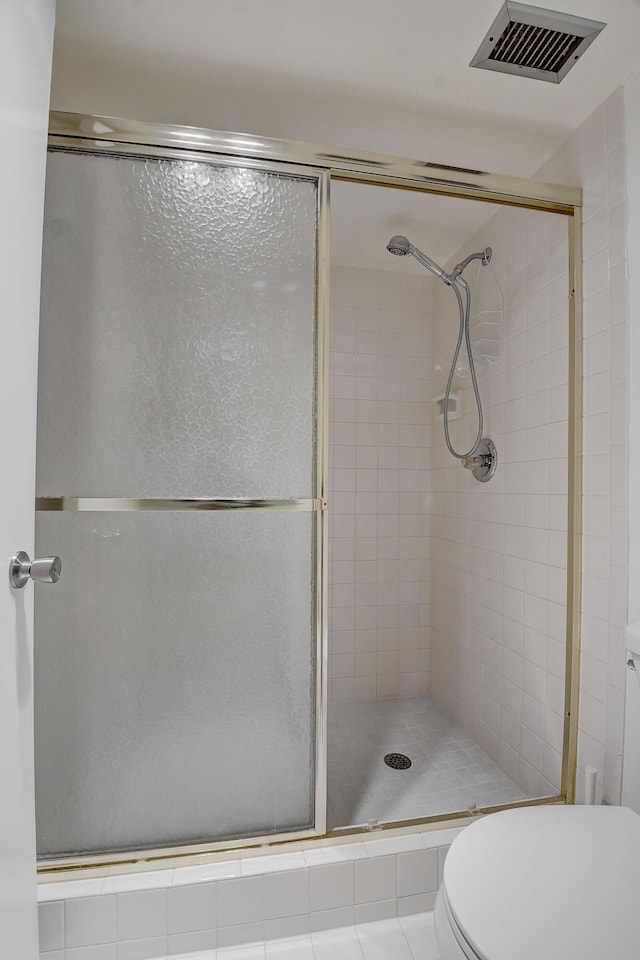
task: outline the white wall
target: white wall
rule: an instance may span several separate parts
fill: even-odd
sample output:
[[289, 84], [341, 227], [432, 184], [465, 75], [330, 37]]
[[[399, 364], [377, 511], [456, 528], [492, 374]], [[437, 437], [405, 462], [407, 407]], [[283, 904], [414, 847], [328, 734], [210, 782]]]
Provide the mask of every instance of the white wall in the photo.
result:
[[627, 290], [625, 129], [623, 89], [619, 90], [595, 110], [559, 151], [537, 172], [539, 177], [548, 181], [580, 184], [583, 188], [584, 246], [584, 485], [583, 611], [578, 758], [578, 800], [582, 795], [584, 765], [591, 764], [598, 768], [597, 800], [620, 803], [625, 674], [624, 627], [627, 620], [628, 570], [628, 434], [629, 388], [628, 361], [629, 316]]
[[[636, 74], [626, 85], [624, 89], [627, 163], [628, 218], [629, 305], [631, 316], [636, 316], [640, 307], [640, 74]], [[629, 361], [630, 369], [629, 401], [630, 405], [629, 440], [629, 482], [629, 581], [634, 585], [639, 582], [640, 576], [640, 327], [635, 320], [630, 325]], [[640, 592], [631, 588], [629, 598], [629, 622], [640, 619]]]
[[[629, 607], [628, 620], [632, 623], [640, 618], [640, 593], [634, 588], [640, 577], [640, 329], [636, 319], [630, 323], [629, 364]], [[630, 317], [637, 317], [640, 304], [640, 73], [629, 80], [624, 89], [626, 138], [628, 223], [628, 272]], [[633, 803], [633, 784], [638, 782], [640, 761], [637, 754], [640, 737], [640, 730], [625, 730], [625, 803]], [[640, 676], [627, 676], [629, 695], [638, 697], [637, 682]], [[635, 711], [630, 715], [637, 718], [639, 714], [636, 700]], [[634, 755], [627, 755], [626, 751], [634, 751]]]
[[3, 568], [0, 583], [0, 946], [3, 956], [31, 960], [37, 955], [33, 755], [33, 584], [18, 592], [10, 588], [7, 574], [9, 557], [18, 550], [33, 550], [35, 475], [36, 383], [41, 248], [48, 102], [55, 5], [53, 0], [4, 0], [0, 5], [0, 109], [2, 117], [0, 153], [0, 282], [2, 317], [0, 324], [0, 434], [2, 438], [2, 471], [0, 475], [0, 556]]
[[[58, 110], [227, 130], [407, 156], [481, 170], [522, 171], [528, 176], [533, 156], [545, 156], [559, 141], [557, 118], [550, 117], [542, 124], [520, 123], [515, 131], [513, 116], [504, 115], [487, 99], [483, 110], [451, 110], [440, 102], [426, 114], [423, 98], [394, 94], [385, 83], [373, 92], [348, 81], [343, 73], [350, 67], [344, 62], [336, 69], [332, 84], [320, 83], [283, 63], [281, 72], [245, 62], [233, 64], [231, 49], [221, 59], [215, 52], [215, 37], [205, 56], [171, 54], [153, 34], [153, 23], [143, 26], [149, 35], [142, 50], [131, 35], [116, 47], [96, 28], [90, 41], [78, 42], [70, 11], [64, 3], [56, 36], [51, 103]], [[307, 36], [303, 43], [287, 43], [302, 50], [323, 41], [307, 34], [315, 15], [330, 23], [326, 4], [305, 8], [298, 4]], [[127, 22], [141, 24], [147, 17], [145, 5], [125, 1]], [[191, 19], [186, 8], [179, 24], [186, 34], [190, 28], [208, 37], [211, 27]], [[170, 19], [172, 3], [153, 10], [160, 29]], [[341, 4], [340, 31], [352, 15], [351, 4]], [[365, 60], [373, 54], [362, 35], [359, 55]], [[295, 36], [296, 26], [281, 24], [280, 43], [285, 35]], [[334, 36], [328, 56], [335, 56], [342, 40]], [[108, 5], [113, 20], [119, 17], [118, 6]], [[263, 30], [258, 28], [263, 45], [269, 43]], [[272, 14], [269, 19], [274, 24], [278, 18]], [[491, 85], [496, 78], [484, 77]], [[98, 6], [95, 0], [85, 6]]]

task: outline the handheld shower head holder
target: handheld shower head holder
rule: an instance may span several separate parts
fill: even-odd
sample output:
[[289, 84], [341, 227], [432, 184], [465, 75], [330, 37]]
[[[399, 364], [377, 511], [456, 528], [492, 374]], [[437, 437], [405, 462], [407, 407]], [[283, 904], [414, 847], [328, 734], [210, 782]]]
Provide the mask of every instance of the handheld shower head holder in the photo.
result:
[[461, 262], [455, 266], [450, 276], [452, 281], [454, 281], [460, 277], [471, 261], [479, 259], [483, 266], [487, 266], [490, 262], [492, 258], [492, 251], [491, 247], [486, 247], [481, 251], [470, 255]]

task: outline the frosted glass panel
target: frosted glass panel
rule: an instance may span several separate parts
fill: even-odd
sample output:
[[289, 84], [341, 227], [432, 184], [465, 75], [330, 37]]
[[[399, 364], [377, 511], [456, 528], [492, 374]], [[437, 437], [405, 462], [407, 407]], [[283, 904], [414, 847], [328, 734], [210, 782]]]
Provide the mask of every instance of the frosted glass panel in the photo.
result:
[[314, 304], [316, 220], [316, 181], [247, 169], [188, 162], [56, 152], [49, 155], [46, 198], [39, 401], [38, 493], [42, 496], [209, 497], [285, 498], [313, 496], [314, 360]]
[[314, 669], [311, 513], [236, 511], [211, 513], [38, 514], [37, 554], [59, 553], [63, 558], [63, 575], [56, 587], [36, 590], [36, 759], [38, 848], [40, 855], [146, 847], [284, 830], [312, 825]]

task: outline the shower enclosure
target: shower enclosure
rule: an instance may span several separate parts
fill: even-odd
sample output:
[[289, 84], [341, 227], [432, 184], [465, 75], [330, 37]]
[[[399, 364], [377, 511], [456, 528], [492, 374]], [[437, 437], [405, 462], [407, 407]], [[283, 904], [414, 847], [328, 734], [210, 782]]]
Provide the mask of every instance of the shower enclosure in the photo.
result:
[[[332, 320], [330, 396], [335, 397], [330, 428], [329, 501], [333, 512], [330, 572], [329, 824], [334, 827], [409, 819], [533, 799], [560, 793], [565, 670], [567, 520], [568, 310], [567, 296], [568, 243], [566, 218], [545, 212], [503, 208], [482, 213], [465, 201], [353, 184], [336, 184], [332, 191]], [[484, 435], [496, 442], [498, 470], [475, 476], [447, 449], [443, 408], [448, 394], [456, 406], [448, 426], [454, 451], [470, 451], [480, 435], [476, 384], [464, 353], [456, 355], [462, 332], [459, 306], [444, 278], [489, 244], [494, 252], [490, 264], [468, 263], [465, 275], [472, 298], [469, 331], [484, 415]], [[441, 264], [430, 277], [420, 258], [380, 256], [391, 211], [393, 229], [403, 229]], [[364, 228], [356, 256], [350, 239], [360, 210], [379, 209], [377, 226]], [[405, 770], [385, 765], [387, 753], [404, 755]], [[456, 223], [458, 235], [448, 240], [443, 224]], [[396, 236], [389, 246], [406, 250]]]
[[[447, 170], [389, 158], [355, 157], [298, 144], [54, 113], [47, 182], [40, 352], [37, 491], [37, 553], [62, 556], [64, 575], [55, 589], [37, 591], [36, 604], [36, 775], [38, 848], [45, 865], [119, 860], [326, 834], [326, 828], [360, 826], [349, 819], [327, 823], [328, 664], [333, 653], [328, 630], [329, 521], [336, 517], [328, 485], [329, 416], [327, 326], [329, 291], [328, 191], [329, 177], [546, 210], [571, 218], [571, 257], [579, 234], [579, 191], [459, 171], [453, 180]], [[572, 799], [575, 758], [576, 608], [569, 595], [566, 620], [567, 658], [562, 778], [555, 795]], [[580, 437], [569, 431], [569, 585], [575, 584], [578, 543], [574, 491]], [[576, 370], [579, 314], [575, 297], [571, 306], [570, 360]], [[443, 817], [443, 809], [425, 809], [399, 816]], [[579, 391], [571, 396], [571, 425], [579, 412]], [[575, 290], [578, 270], [572, 258], [568, 278]]]

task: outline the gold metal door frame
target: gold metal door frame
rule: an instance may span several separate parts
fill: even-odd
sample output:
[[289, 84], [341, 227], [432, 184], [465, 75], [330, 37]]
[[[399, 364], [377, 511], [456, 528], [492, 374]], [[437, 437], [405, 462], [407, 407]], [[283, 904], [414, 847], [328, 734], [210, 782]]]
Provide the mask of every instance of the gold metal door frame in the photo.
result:
[[[555, 213], [569, 217], [569, 345], [566, 672], [561, 792], [556, 796], [507, 805], [503, 807], [574, 801], [577, 754], [579, 653], [580, 647], [582, 394], [581, 383], [582, 298], [581, 231], [582, 192], [579, 187], [547, 183], [368, 152], [347, 151], [312, 144], [194, 128], [58, 112], [51, 112], [49, 144], [52, 149], [135, 157], [164, 158], [247, 166], [269, 172], [283, 172], [318, 178], [316, 294], [317, 341], [316, 499], [308, 501], [205, 501], [157, 502], [157, 506], [133, 500], [124, 501], [115, 509], [239, 509], [254, 508], [312, 510], [316, 515], [316, 696], [315, 829], [226, 841], [121, 853], [42, 860], [38, 868], [43, 874], [148, 860], [193, 856], [326, 836], [327, 799], [327, 635], [328, 519], [326, 506], [328, 470], [328, 328], [330, 179], [351, 181]], [[88, 501], [73, 498], [41, 499], [37, 508], [49, 510], [91, 510]], [[460, 822], [467, 812], [382, 824], [383, 829], [418, 823]], [[346, 827], [333, 834], [358, 833], [367, 828]], [[110, 509], [107, 500], [93, 509]]]

